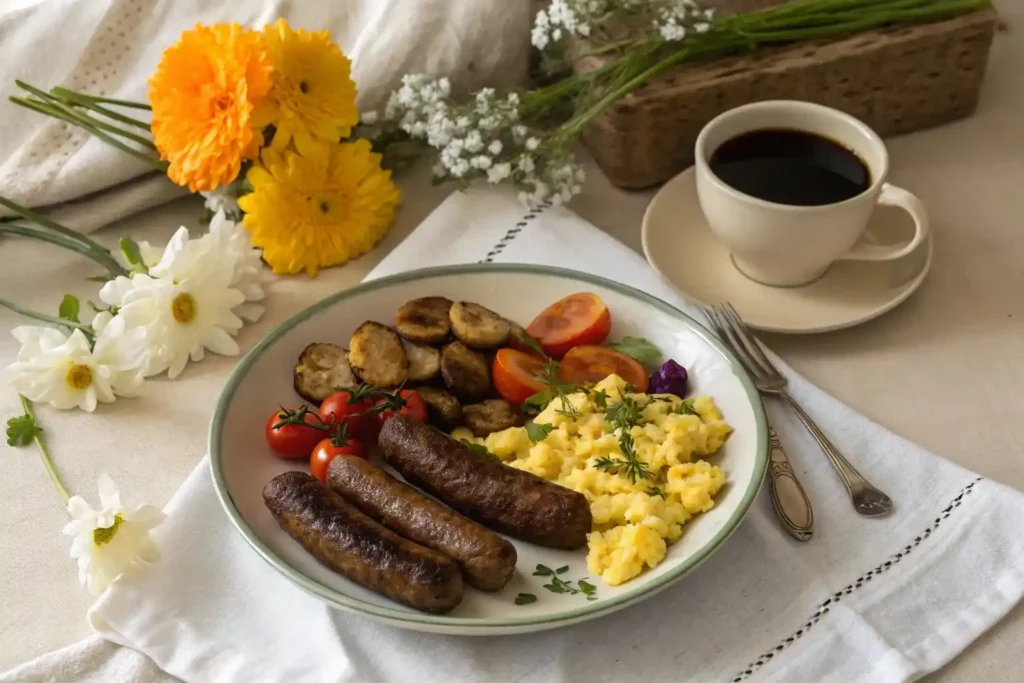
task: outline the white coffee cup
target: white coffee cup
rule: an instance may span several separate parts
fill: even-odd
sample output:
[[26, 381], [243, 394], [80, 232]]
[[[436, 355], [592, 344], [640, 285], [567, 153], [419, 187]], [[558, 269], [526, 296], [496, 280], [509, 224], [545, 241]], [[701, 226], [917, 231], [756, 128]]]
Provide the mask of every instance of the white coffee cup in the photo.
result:
[[[730, 248], [735, 266], [749, 278], [764, 284], [776, 286], [796, 286], [818, 279], [836, 260], [877, 261], [896, 259], [913, 252], [927, 237], [929, 226], [926, 210], [920, 200], [907, 191], [885, 182], [889, 167], [888, 154], [880, 137], [861, 121], [840, 111], [808, 102], [778, 100], [752, 103], [722, 113], [707, 124], [700, 133], [695, 144], [696, 183], [700, 205], [712, 232]], [[740, 135], [761, 129], [784, 129], [809, 132], [839, 143], [856, 154], [870, 171], [870, 187], [854, 197], [831, 204], [809, 206], [780, 204], [750, 196], [728, 185], [711, 171], [709, 162], [716, 149], [725, 142]], [[877, 204], [899, 206], [912, 216], [916, 229], [913, 238], [903, 244], [877, 245], [858, 241], [865, 233], [870, 218]]]

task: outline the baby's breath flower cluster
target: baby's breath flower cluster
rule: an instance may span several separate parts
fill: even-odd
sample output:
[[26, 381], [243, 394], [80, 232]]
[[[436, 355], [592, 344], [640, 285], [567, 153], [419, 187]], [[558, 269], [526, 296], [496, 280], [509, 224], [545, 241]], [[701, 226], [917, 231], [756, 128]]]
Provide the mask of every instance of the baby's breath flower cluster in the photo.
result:
[[602, 27], [629, 17], [649, 17], [654, 30], [667, 42], [680, 41], [692, 32], [703, 33], [710, 29], [710, 21], [714, 13], [712, 9], [703, 9], [693, 0], [553, 0], [546, 10], [540, 10], [536, 16], [531, 35], [533, 46], [542, 51], [571, 35], [589, 37]]
[[566, 202], [581, 191], [584, 173], [575, 163], [568, 144], [553, 136], [548, 136], [532, 131], [520, 121], [520, 99], [517, 93], [499, 94], [492, 88], [482, 88], [467, 104], [456, 104], [450, 98], [450, 85], [447, 78], [436, 79], [420, 74], [404, 76], [401, 88], [392, 93], [383, 118], [395, 123], [412, 138], [422, 140], [440, 153], [433, 173], [438, 180], [453, 180], [465, 186], [479, 178], [496, 185], [509, 179], [520, 188], [519, 199], [531, 207], [546, 202], [557, 204]]

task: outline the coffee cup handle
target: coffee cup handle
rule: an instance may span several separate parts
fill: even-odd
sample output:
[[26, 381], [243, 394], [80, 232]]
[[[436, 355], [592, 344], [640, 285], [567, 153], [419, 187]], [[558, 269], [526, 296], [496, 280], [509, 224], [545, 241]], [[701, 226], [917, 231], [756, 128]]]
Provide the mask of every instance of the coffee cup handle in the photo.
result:
[[906, 243], [894, 245], [857, 244], [848, 252], [839, 260], [866, 261], [881, 261], [898, 259], [911, 253], [918, 248], [929, 234], [929, 222], [926, 209], [921, 201], [913, 194], [899, 187], [884, 182], [877, 203], [881, 205], [898, 207], [908, 212], [914, 221], [916, 230], [913, 238]]

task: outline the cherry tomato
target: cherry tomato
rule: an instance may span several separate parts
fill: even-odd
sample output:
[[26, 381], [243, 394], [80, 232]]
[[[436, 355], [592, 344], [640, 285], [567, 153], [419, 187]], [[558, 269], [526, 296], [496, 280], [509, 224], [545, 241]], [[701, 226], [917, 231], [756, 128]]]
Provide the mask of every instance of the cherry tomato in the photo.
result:
[[425, 402], [414, 390], [401, 390], [398, 394], [388, 398], [383, 398], [377, 401], [377, 405], [381, 410], [377, 415], [378, 422], [381, 427], [392, 416], [396, 414], [406, 415], [417, 421], [425, 422], [427, 418], [427, 410]]
[[349, 456], [363, 458], [367, 458], [365, 450], [360, 442], [351, 438], [344, 439], [340, 446], [339, 441], [335, 438], [324, 438], [316, 445], [310, 457], [310, 472], [318, 480], [326, 484], [327, 470], [330, 461], [339, 456]]
[[566, 297], [551, 305], [533, 320], [527, 328], [527, 333], [539, 342], [547, 354], [555, 358], [562, 358], [572, 347], [584, 345], [597, 345], [602, 343], [609, 334], [611, 323], [609, 310], [602, 300], [594, 293], [578, 293]]
[[565, 381], [581, 384], [593, 383], [601, 381], [611, 374], [616, 374], [634, 387], [636, 392], [643, 393], [647, 391], [649, 382], [646, 371], [638, 361], [629, 356], [609, 348], [598, 346], [578, 346], [571, 349], [561, 361], [560, 375]]
[[511, 348], [502, 348], [497, 352], [492, 365], [492, 377], [494, 385], [499, 394], [508, 402], [514, 404], [521, 404], [529, 397], [544, 390], [545, 386], [538, 378], [547, 361], [536, 355]]
[[324, 436], [328, 428], [321, 420], [317, 413], [309, 410], [304, 405], [299, 408], [292, 410], [282, 408], [270, 416], [265, 427], [266, 438], [271, 448], [282, 458], [291, 459], [307, 458], [315, 446]]
[[377, 427], [377, 418], [371, 411], [374, 405], [374, 401], [369, 392], [361, 387], [353, 391], [343, 390], [329, 396], [322, 402], [319, 411], [320, 419], [327, 424], [336, 424], [340, 421], [344, 422], [348, 433], [359, 439], [370, 440], [374, 438]]

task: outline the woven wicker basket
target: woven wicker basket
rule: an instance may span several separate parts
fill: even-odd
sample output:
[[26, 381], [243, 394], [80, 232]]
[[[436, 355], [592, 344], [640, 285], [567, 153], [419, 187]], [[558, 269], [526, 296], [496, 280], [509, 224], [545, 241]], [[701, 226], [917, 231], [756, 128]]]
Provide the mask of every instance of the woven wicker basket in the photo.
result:
[[[584, 130], [582, 139], [601, 169], [615, 186], [637, 190], [664, 182], [693, 163], [693, 146], [700, 129], [719, 113], [748, 102], [771, 99], [809, 100], [839, 109], [861, 119], [883, 136], [926, 128], [970, 115], [976, 107], [998, 14], [991, 7], [948, 20], [902, 28], [870, 31], [841, 40], [767, 49], [701, 64], [684, 65], [661, 75], [619, 101]], [[777, 3], [768, 0], [731, 0], [724, 9], [742, 13]], [[577, 61], [576, 70], [583, 73], [601, 65], [606, 57], [591, 57]]]

